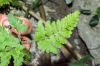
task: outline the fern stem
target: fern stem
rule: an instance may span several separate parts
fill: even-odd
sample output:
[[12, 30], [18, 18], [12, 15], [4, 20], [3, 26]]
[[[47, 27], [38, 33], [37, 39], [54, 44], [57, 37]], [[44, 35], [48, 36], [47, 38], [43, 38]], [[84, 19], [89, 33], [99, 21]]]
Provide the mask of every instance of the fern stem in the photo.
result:
[[72, 45], [68, 42], [67, 41], [67, 45], [65, 47], [70, 53], [73, 57], [74, 58], [77, 60], [80, 60], [82, 57], [79, 53], [78, 51], [74, 50]]

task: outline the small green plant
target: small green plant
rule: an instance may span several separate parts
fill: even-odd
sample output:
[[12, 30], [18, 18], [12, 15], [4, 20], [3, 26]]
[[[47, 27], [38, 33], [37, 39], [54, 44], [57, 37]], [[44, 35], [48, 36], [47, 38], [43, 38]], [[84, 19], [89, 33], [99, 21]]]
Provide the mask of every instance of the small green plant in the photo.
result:
[[99, 21], [99, 19], [98, 15], [94, 15], [91, 19], [89, 23], [89, 24], [92, 28], [98, 25]]
[[2, 7], [2, 6], [10, 4], [12, 1], [13, 0], [0, 0], [0, 7]]
[[22, 32], [26, 31], [28, 27], [26, 25], [22, 24], [22, 20], [19, 19], [12, 14], [10, 13], [9, 12], [8, 17], [10, 22], [13, 27], [17, 30]]
[[18, 1], [20, 0], [0, 0], [0, 8], [3, 7], [5, 7], [7, 4], [7, 6], [12, 4], [12, 6], [18, 6], [19, 8]]
[[24, 60], [24, 47], [21, 45], [20, 44], [19, 40], [11, 35], [10, 32], [5, 30], [4, 28], [0, 27], [0, 66], [8, 66], [8, 65], [10, 62], [11, 57], [13, 57], [14, 61], [12, 62], [14, 62], [14, 66], [21, 66]]
[[65, 17], [60, 20], [54, 21], [53, 22], [47, 21], [45, 25], [46, 26], [43, 26], [42, 21], [41, 19], [38, 23], [38, 24], [35, 34], [35, 41], [36, 41], [38, 45], [38, 49], [39, 49], [44, 52], [48, 53], [52, 53], [57, 54], [58, 53], [58, 49], [63, 45], [61, 44], [65, 44], [66, 43], [66, 39], [70, 37], [72, 33], [72, 31], [77, 24], [79, 19], [80, 12], [78, 11], [76, 11], [76, 12], [69, 15]]
[[96, 14], [92, 16], [91, 20], [90, 20], [89, 24], [91, 28], [96, 27], [99, 23], [100, 12], [100, 8], [99, 6], [96, 10]]

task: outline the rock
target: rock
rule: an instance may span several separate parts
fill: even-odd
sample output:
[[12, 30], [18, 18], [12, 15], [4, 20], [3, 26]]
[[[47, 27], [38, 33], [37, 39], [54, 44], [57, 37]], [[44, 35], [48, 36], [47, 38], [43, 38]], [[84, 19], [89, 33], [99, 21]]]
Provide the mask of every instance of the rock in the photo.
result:
[[74, 39], [74, 43], [77, 45], [81, 44], [80, 43], [80, 40], [78, 39]]
[[92, 12], [92, 14], [87, 16], [88, 15], [85, 15], [81, 14], [80, 19], [78, 26], [78, 31], [81, 38], [83, 39], [87, 46], [91, 54], [95, 59], [95, 63], [98, 64], [100, 63], [100, 28], [99, 30], [100, 26], [100, 22], [97, 26], [97, 27], [92, 28], [89, 26], [89, 22], [92, 16], [94, 16], [94, 15], [96, 12], [96, 7], [97, 9], [100, 5], [100, 0], [75, 0], [74, 3], [73, 7], [74, 11], [81, 8], [82, 9], [90, 9]]
[[[45, 2], [46, 13], [46, 17], [49, 19], [54, 18], [52, 19], [56, 20], [62, 18], [67, 15], [69, 10], [68, 11], [68, 6], [67, 8], [66, 4], [64, 0], [49, 0], [46, 4], [45, 1], [47, 0], [42, 0], [43, 2], [44, 4]], [[51, 5], [52, 5], [52, 6], [51, 7]], [[52, 18], [50, 18], [50, 17], [51, 17]]]

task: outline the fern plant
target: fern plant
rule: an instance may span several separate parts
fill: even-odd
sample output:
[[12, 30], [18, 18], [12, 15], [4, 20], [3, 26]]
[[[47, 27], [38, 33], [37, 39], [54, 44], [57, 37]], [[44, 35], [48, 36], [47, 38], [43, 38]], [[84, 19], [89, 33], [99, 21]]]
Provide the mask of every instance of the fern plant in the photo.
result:
[[0, 7], [2, 7], [2, 6], [10, 4], [12, 1], [13, 0], [0, 0]]
[[66, 39], [70, 37], [72, 33], [72, 31], [74, 28], [74, 26], [75, 28], [78, 22], [79, 18], [79, 16], [80, 12], [78, 11], [75, 12], [65, 17], [60, 20], [54, 21], [53, 22], [47, 21], [45, 25], [46, 26], [43, 26], [42, 21], [41, 19], [38, 23], [38, 24], [35, 34], [35, 41], [37, 42], [38, 48], [39, 49], [44, 52], [48, 53], [52, 53], [57, 54], [58, 53], [58, 49], [63, 45], [61, 44], [65, 44], [66, 43]]
[[14, 3], [18, 3], [18, 0], [0, 0], [0, 7], [4, 7], [5, 5], [9, 5]]
[[27, 30], [28, 27], [26, 25], [22, 24], [22, 20], [19, 19], [14, 16], [13, 14], [9, 13], [8, 16], [10, 22], [13, 27], [17, 30], [23, 32], [26, 30]]
[[12, 62], [14, 62], [14, 66], [21, 66], [23, 62], [24, 58], [23, 59], [24, 55], [24, 50], [23, 52], [24, 47], [21, 45], [20, 44], [19, 40], [11, 35], [9, 32], [4, 29], [5, 28], [0, 27], [0, 66], [8, 66], [8, 65], [10, 62], [11, 57], [13, 57], [14, 61]]

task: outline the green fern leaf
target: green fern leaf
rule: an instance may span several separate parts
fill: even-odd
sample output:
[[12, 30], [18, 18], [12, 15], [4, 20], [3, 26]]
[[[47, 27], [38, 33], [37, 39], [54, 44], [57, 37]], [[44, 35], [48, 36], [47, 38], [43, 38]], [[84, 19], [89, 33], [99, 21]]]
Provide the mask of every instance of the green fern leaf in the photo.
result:
[[0, 27], [0, 66], [8, 66], [8, 65], [10, 62], [11, 57], [15, 58], [14, 59], [14, 66], [21, 66], [23, 62], [24, 52], [23, 51], [24, 47], [21, 45], [20, 44], [18, 39], [14, 37], [8, 32], [4, 29], [5, 28]]
[[10, 4], [12, 1], [13, 0], [0, 0], [0, 7], [2, 7], [2, 6]]
[[39, 21], [37, 29], [35, 35], [35, 41], [37, 42], [38, 46], [39, 49], [44, 52], [57, 54], [59, 52], [57, 52], [60, 47], [61, 49], [62, 44], [66, 43], [66, 39], [70, 37], [72, 33], [72, 31], [76, 26], [78, 22], [80, 12], [78, 11], [76, 11], [76, 12], [69, 15], [65, 17], [60, 20], [55, 21], [57, 22], [53, 22], [47, 21], [44, 27], [41, 20]]
[[9, 13], [8, 16], [10, 22], [12, 26], [18, 30], [18, 31], [25, 32], [23, 31], [27, 30], [28, 27], [26, 25], [22, 24], [22, 20], [19, 19], [14, 16], [13, 14]]
[[[0, 66], [8, 66], [8, 65], [10, 62], [11, 56], [10, 52], [2, 52], [1, 54], [0, 52], [1, 62]], [[5, 60], [5, 61], [4, 62], [4, 60]]]
[[12, 55], [14, 59], [14, 66], [21, 66], [24, 60], [23, 57], [24, 57], [24, 53], [22, 52], [23, 51], [18, 48], [17, 48], [12, 51]]
[[20, 0], [0, 0], [0, 9], [2, 7], [6, 7], [4, 6], [12, 4], [12, 6], [16, 6], [21, 7], [18, 5], [22, 5], [17, 2]]
[[44, 39], [45, 35], [44, 26], [43, 28], [42, 21], [40, 20], [37, 27], [38, 27], [37, 31], [35, 35], [36, 39], [36, 41]]

